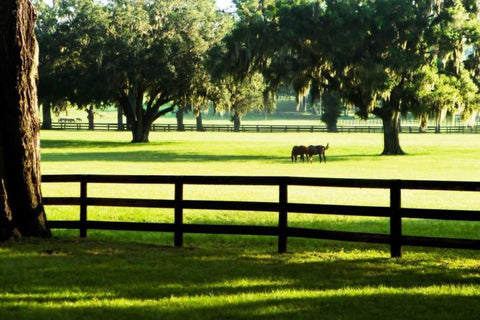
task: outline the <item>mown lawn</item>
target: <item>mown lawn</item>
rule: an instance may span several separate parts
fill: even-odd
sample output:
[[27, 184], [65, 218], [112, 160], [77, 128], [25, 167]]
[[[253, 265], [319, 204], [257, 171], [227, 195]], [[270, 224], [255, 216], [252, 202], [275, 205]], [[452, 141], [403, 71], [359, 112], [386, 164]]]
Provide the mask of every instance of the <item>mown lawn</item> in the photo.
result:
[[118, 236], [92, 235], [91, 239], [79, 240], [71, 237], [55, 238], [47, 241], [29, 240], [0, 244], [1, 272], [0, 319], [253, 319], [449, 319], [473, 319], [479, 312], [480, 267], [477, 253], [465, 251], [411, 250], [401, 259], [390, 259], [383, 249], [370, 246], [344, 246], [338, 243], [316, 242], [316, 248], [310, 248], [306, 251], [280, 255], [256, 245], [254, 239], [224, 246], [220, 243], [205, 245], [199, 237], [199, 245], [180, 249], [137, 241], [119, 241]]
[[[27, 239], [0, 244], [0, 319], [246, 319], [470, 319], [480, 312], [480, 260], [478, 251], [417, 248], [405, 248], [402, 259], [390, 259], [388, 246], [289, 238], [289, 254], [276, 254], [276, 238], [264, 237], [212, 235], [185, 235], [185, 248], [172, 248], [173, 235], [133, 232], [89, 231], [88, 239], [77, 239], [78, 232], [54, 230], [54, 238], [47, 240]], [[408, 155], [399, 157], [380, 157], [382, 136], [377, 134], [329, 134], [163, 133], [152, 133], [150, 144], [129, 144], [129, 133], [42, 131], [42, 170], [44, 174], [79, 173], [122, 174], [267, 175], [480, 181], [480, 138], [475, 135], [401, 135], [401, 143]], [[288, 191], [294, 201], [375, 205], [384, 203], [388, 197], [382, 190], [320, 189], [299, 188]], [[404, 206], [479, 209], [480, 197], [477, 193], [408, 192], [403, 196]], [[303, 216], [291, 219], [290, 224], [334, 229], [379, 232], [388, 231], [388, 222], [378, 219]], [[222, 188], [189, 186], [185, 197], [196, 198], [268, 201], [277, 199], [277, 192], [264, 186], [254, 190], [242, 187]], [[409, 221], [404, 224], [405, 233], [478, 238], [480, 225], [471, 223]], [[172, 212], [143, 210], [98, 208], [89, 210], [89, 215], [99, 219], [172, 222]], [[215, 222], [227, 220], [234, 223], [272, 223], [276, 216], [254, 213], [240, 214], [225, 212], [186, 212], [186, 222]], [[98, 185], [88, 189], [90, 193], [101, 196], [170, 198], [173, 189]], [[294, 144], [327, 144], [331, 144], [327, 154], [327, 164], [290, 163], [289, 154]], [[45, 196], [78, 194], [78, 185], [43, 185]], [[47, 207], [48, 219], [76, 219], [79, 209]]]
[[[435, 135], [407, 134], [401, 135], [401, 145], [408, 155], [404, 156], [379, 156], [382, 150], [383, 138], [382, 134], [271, 133], [151, 132], [149, 144], [130, 144], [131, 134], [127, 132], [49, 131], [42, 131], [42, 170], [44, 174], [65, 173], [169, 174], [230, 175], [279, 175], [296, 176], [407, 179], [460, 180], [479, 180], [480, 139], [478, 135], [460, 134], [443, 134]], [[290, 153], [293, 145], [327, 144], [331, 145], [327, 153], [327, 165], [320, 165], [317, 158], [313, 165], [298, 163], [294, 165], [290, 162]]]

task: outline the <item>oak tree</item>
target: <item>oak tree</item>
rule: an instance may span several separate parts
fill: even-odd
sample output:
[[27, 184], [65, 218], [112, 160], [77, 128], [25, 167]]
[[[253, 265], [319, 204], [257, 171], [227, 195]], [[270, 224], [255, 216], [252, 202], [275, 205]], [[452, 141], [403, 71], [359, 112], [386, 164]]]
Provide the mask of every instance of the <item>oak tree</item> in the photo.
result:
[[5, 0], [0, 2], [0, 137], [0, 239], [4, 240], [12, 237], [31, 236], [49, 237], [50, 233], [47, 225], [45, 212], [42, 199], [41, 188], [39, 137], [40, 122], [37, 113], [37, 76], [38, 48], [34, 31], [34, 26], [36, 18], [36, 11], [30, 0]]

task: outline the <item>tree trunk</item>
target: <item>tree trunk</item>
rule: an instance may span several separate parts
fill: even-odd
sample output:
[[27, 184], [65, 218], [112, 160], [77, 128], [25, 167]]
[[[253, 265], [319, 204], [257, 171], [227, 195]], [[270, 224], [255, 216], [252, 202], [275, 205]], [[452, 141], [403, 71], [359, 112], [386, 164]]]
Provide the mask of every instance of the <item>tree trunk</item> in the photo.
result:
[[435, 133], [441, 133], [441, 114], [437, 114], [436, 121], [435, 129]]
[[146, 124], [141, 121], [136, 121], [132, 123], [132, 143], [148, 143], [149, 141], [149, 135], [151, 127], [151, 124]]
[[382, 118], [384, 133], [384, 149], [381, 155], [402, 155], [406, 153], [401, 149], [399, 139], [399, 121], [400, 113], [393, 108], [383, 107], [387, 109], [385, 109]]
[[50, 102], [46, 104], [43, 104], [42, 109], [42, 114], [43, 118], [42, 125], [42, 129], [51, 129], [52, 127], [51, 107], [51, 106]]
[[435, 133], [441, 133], [441, 122], [445, 120], [447, 113], [447, 108], [440, 108], [438, 112], [436, 114], [436, 122]]
[[234, 124], [234, 132], [238, 132], [240, 131], [241, 121], [241, 116], [236, 110], [235, 113], [231, 120]]
[[423, 114], [421, 117], [420, 121], [419, 132], [422, 133], [426, 133], [428, 129], [428, 114]]
[[202, 114], [199, 110], [197, 117], [196, 115], [196, 129], [197, 131], [201, 131], [201, 132], [205, 131], [205, 128], [203, 126]]
[[178, 109], [176, 113], [177, 127], [177, 131], [183, 132], [184, 130], [185, 132], [185, 126], [183, 122], [184, 118], [184, 111], [183, 107], [178, 107]]
[[94, 130], [94, 111], [93, 106], [90, 106], [90, 108], [86, 110], [87, 114], [88, 124], [88, 130]]
[[121, 105], [117, 103], [117, 129], [118, 131], [122, 131], [124, 130], [123, 117], [123, 110]]
[[11, 237], [32, 236], [47, 237], [51, 236], [46, 220], [41, 191], [39, 122], [38, 113], [37, 89], [38, 49], [34, 31], [36, 16], [36, 11], [29, 0], [1, 0], [0, 5], [0, 152], [0, 239], [5, 240]]
[[327, 132], [334, 133], [338, 132], [337, 123], [336, 121], [334, 122], [327, 123]]
[[397, 90], [393, 89], [389, 99], [384, 101], [382, 107], [375, 110], [374, 109], [374, 113], [381, 118], [383, 123], [384, 137], [384, 149], [381, 155], [402, 155], [406, 153], [401, 149], [399, 140], [400, 114], [400, 94], [401, 90]]
[[321, 100], [322, 100], [323, 112], [321, 116], [321, 120], [327, 124], [327, 132], [338, 132], [337, 124], [338, 118], [341, 113], [341, 101], [337, 92], [329, 89], [326, 89], [322, 95]]

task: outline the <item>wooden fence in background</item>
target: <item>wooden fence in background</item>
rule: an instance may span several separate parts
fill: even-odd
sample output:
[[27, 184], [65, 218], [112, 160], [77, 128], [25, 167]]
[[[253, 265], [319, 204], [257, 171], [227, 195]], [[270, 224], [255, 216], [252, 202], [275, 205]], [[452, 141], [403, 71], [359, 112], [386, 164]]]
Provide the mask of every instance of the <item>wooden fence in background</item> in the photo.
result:
[[[401, 257], [402, 246], [420, 246], [450, 248], [480, 249], [480, 240], [443, 238], [403, 235], [402, 230], [402, 219], [429, 219], [475, 221], [480, 221], [479, 207], [471, 210], [422, 209], [401, 207], [402, 190], [431, 190], [480, 192], [480, 182], [432, 181], [396, 180], [348, 179], [286, 177], [232, 176], [167, 176], [91, 175], [42, 175], [42, 183], [79, 183], [79, 197], [44, 197], [45, 205], [53, 206], [72, 205], [79, 206], [79, 221], [49, 221], [50, 228], [79, 229], [81, 237], [86, 237], [88, 229], [172, 232], [174, 236], [174, 246], [182, 246], [184, 233], [255, 235], [273, 236], [278, 237], [278, 252], [283, 253], [287, 251], [287, 238], [295, 237], [390, 244], [392, 257]], [[365, 206], [295, 203], [289, 202], [288, 189], [293, 186], [327, 187], [379, 189], [389, 190], [389, 206]], [[390, 220], [390, 232], [385, 234], [358, 232], [351, 232], [292, 227], [288, 226], [288, 216], [305, 213], [368, 217], [382, 217]], [[270, 202], [194, 200], [185, 200], [183, 191], [185, 185], [215, 185], [271, 186], [278, 189], [278, 201]], [[184, 223], [184, 209], [252, 211], [257, 212], [274, 212], [278, 214], [278, 223], [272, 226], [193, 224]], [[93, 221], [88, 218], [88, 208], [93, 206], [158, 208], [171, 208], [173, 212], [173, 223], [156, 223]], [[166, 184], [174, 186], [174, 199], [146, 199], [100, 198], [89, 195], [87, 191], [90, 184]]]
[[[239, 132], [269, 132], [273, 133], [284, 132], [327, 132], [327, 127], [324, 125], [241, 125]], [[369, 124], [361, 125], [352, 123], [344, 125], [341, 124], [337, 126], [338, 132], [351, 133], [379, 133], [383, 132], [383, 128], [381, 124]], [[480, 126], [478, 125], [471, 127], [459, 125], [447, 125], [440, 128], [440, 133], [480, 133]], [[80, 122], [54, 122], [51, 129], [74, 130], [88, 130], [88, 123]], [[234, 125], [223, 124], [203, 124], [204, 131], [211, 132], [234, 132]], [[119, 131], [118, 124], [114, 123], [95, 123], [94, 130], [105, 131]], [[153, 124], [151, 130], [154, 131], [165, 131], [163, 132], [177, 131], [177, 124]], [[402, 133], [418, 133], [418, 125], [403, 124], [402, 127]], [[196, 124], [185, 124], [185, 131], [197, 131]], [[426, 133], [435, 133], [435, 126], [428, 126]], [[125, 124], [120, 131], [128, 130]]]

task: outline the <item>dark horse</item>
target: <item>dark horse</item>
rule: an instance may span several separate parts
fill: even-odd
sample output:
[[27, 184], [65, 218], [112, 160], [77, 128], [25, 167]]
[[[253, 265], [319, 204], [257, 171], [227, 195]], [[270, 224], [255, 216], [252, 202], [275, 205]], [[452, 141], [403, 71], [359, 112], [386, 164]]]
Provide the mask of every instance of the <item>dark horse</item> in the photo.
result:
[[309, 151], [307, 147], [303, 145], [299, 146], [295, 146], [292, 148], [291, 157], [292, 162], [297, 162], [297, 156], [300, 156], [300, 160], [301, 159], [303, 163], [306, 155], [308, 158], [309, 152]]
[[318, 153], [320, 162], [322, 162], [322, 155], [325, 163], [326, 163], [326, 159], [325, 152], [329, 147], [329, 143], [328, 142], [326, 146], [320, 145], [315, 145], [317, 146], [311, 145], [308, 148], [308, 158], [309, 162], [313, 162], [313, 155], [317, 155]]

